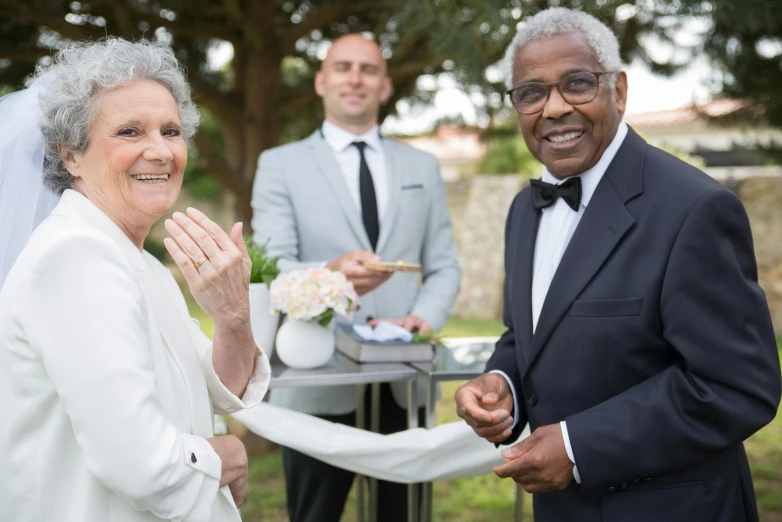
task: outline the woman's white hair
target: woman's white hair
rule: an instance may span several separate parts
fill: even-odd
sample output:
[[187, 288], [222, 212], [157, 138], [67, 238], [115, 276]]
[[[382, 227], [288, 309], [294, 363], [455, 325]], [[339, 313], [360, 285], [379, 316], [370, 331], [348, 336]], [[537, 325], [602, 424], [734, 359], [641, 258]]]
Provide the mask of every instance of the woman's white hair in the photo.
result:
[[[618, 40], [614, 33], [604, 24], [592, 16], [583, 12], [564, 8], [557, 7], [544, 10], [525, 20], [506, 50], [503, 62], [503, 67], [508, 89], [513, 87], [514, 62], [519, 49], [527, 43], [543, 39], [558, 34], [578, 33], [584, 36], [592, 49], [597, 60], [605, 71], [619, 71], [622, 67]], [[613, 82], [615, 76], [610, 74], [609, 81]]]
[[28, 87], [40, 78], [45, 86], [39, 98], [41, 117], [39, 123], [44, 139], [45, 148], [44, 167], [44, 180], [47, 186], [58, 195], [71, 186], [73, 179], [66, 169], [58, 150], [58, 144], [75, 153], [83, 153], [89, 143], [90, 129], [97, 115], [97, 95], [141, 79], [153, 80], [167, 88], [173, 97], [179, 110], [183, 137], [188, 140], [196, 133], [200, 120], [199, 112], [191, 98], [191, 91], [184, 70], [169, 46], [144, 40], [132, 42], [114, 36], [95, 42], [74, 42], [59, 50], [54, 57], [54, 63], [48, 67], [38, 66], [35, 73], [27, 82]]

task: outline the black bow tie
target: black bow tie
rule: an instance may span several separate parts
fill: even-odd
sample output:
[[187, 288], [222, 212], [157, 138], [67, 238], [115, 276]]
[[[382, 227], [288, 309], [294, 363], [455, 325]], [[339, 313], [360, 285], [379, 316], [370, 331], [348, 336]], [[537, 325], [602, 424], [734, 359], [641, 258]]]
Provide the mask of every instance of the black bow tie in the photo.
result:
[[578, 212], [581, 199], [581, 179], [578, 177], [573, 177], [560, 184], [552, 184], [537, 180], [531, 180], [532, 202], [533, 209], [537, 211], [547, 207], [553, 205], [560, 196], [574, 211]]

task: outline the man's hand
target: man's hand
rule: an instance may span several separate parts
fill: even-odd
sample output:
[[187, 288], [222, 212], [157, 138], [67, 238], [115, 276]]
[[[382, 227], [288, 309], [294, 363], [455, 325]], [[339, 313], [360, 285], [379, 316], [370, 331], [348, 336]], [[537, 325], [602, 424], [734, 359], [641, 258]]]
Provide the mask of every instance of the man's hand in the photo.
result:
[[353, 284], [356, 291], [359, 295], [363, 295], [377, 288], [392, 276], [394, 272], [384, 272], [366, 269], [363, 265], [364, 262], [378, 262], [382, 259], [372, 252], [360, 251], [353, 251], [337, 259], [327, 263], [326, 267], [333, 270], [338, 270], [344, 274]]
[[502, 451], [502, 455], [506, 460], [505, 464], [495, 467], [494, 472], [500, 478], [512, 477], [514, 481], [522, 485], [524, 490], [530, 493], [542, 493], [563, 490], [573, 481], [573, 471], [574, 465], [568, 457], [560, 425], [553, 424], [540, 427], [526, 439]]
[[401, 319], [377, 319], [371, 320], [368, 324], [374, 328], [378, 325], [379, 322], [383, 321], [395, 324], [401, 326], [412, 333], [416, 333], [423, 335], [430, 333], [432, 329], [428, 322], [414, 315], [408, 315]]
[[506, 379], [498, 373], [486, 373], [467, 382], [456, 391], [455, 398], [457, 405], [457, 414], [467, 422], [479, 436], [492, 443], [501, 443], [511, 435], [511, 427], [514, 419], [510, 412], [514, 409], [512, 392]]

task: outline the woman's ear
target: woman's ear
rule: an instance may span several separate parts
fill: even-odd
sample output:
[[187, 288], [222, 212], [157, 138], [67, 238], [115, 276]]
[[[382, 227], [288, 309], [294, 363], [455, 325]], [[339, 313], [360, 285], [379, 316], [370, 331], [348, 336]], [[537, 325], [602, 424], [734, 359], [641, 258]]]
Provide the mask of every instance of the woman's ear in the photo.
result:
[[57, 145], [59, 155], [62, 158], [63, 164], [66, 169], [71, 175], [75, 177], [80, 177], [79, 172], [80, 162], [78, 157], [72, 151], [62, 144], [61, 143]]

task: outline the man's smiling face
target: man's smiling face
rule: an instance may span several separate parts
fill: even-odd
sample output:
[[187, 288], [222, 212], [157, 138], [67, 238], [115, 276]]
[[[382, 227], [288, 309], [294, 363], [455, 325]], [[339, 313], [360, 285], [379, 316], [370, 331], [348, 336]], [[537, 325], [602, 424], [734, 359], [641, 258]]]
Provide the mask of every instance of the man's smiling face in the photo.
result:
[[[579, 105], [570, 105], [562, 96], [555, 86], [550, 87], [549, 98], [543, 110], [534, 114], [518, 114], [520, 129], [527, 145], [533, 156], [544, 164], [551, 173], [560, 179], [582, 173], [595, 165], [613, 140], [625, 110], [627, 94], [627, 80], [624, 72], [619, 72], [616, 77], [616, 85], [612, 86], [607, 75], [600, 75], [597, 94], [593, 100]], [[605, 72], [584, 36], [580, 34], [558, 34], [524, 44], [517, 52], [513, 64], [513, 85], [517, 86], [534, 81], [547, 83], [558, 81], [566, 75], [578, 72]]]

